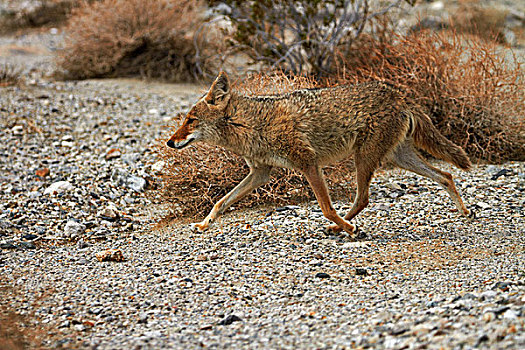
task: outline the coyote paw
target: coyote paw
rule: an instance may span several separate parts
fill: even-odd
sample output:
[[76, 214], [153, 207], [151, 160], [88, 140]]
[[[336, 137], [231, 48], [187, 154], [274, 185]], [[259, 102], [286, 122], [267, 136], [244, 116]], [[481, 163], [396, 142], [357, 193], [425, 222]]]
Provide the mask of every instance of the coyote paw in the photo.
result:
[[324, 228], [324, 233], [328, 235], [333, 234], [337, 235], [341, 235], [343, 234], [347, 236], [351, 239], [357, 239], [360, 233], [359, 229], [357, 225], [350, 225], [353, 227], [353, 231], [349, 232], [345, 230], [344, 233], [342, 228], [336, 224], [332, 224], [327, 226]]
[[209, 223], [205, 222], [200, 222], [202, 223], [194, 223], [190, 224], [190, 227], [192, 231], [198, 232], [202, 232], [206, 231], [209, 227]]

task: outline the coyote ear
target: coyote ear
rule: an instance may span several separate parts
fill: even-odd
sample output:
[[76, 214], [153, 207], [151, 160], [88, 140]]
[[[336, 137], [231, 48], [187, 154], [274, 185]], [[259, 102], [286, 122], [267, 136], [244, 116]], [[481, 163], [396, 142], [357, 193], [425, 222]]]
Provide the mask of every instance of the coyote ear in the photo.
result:
[[221, 71], [212, 85], [205, 99], [207, 103], [213, 105], [217, 105], [228, 100], [230, 89], [230, 84], [228, 76], [224, 71]]

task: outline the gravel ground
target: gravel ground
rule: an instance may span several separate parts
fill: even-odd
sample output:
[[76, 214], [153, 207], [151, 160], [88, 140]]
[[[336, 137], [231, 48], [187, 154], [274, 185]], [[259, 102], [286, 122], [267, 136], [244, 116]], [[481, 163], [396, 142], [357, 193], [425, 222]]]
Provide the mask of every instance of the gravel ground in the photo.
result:
[[[163, 125], [198, 96], [198, 86], [147, 84], [131, 80], [41, 83], [22, 88], [2, 88], [0, 98], [1, 129], [0, 134], [0, 196], [0, 304], [21, 316], [23, 333], [35, 339], [30, 347], [119, 349], [128, 348], [391, 348], [525, 348], [525, 301], [524, 162], [499, 165], [479, 165], [467, 174], [443, 164], [438, 165], [452, 172], [465, 201], [477, 211], [477, 219], [470, 221], [459, 216], [445, 192], [433, 183], [398, 170], [381, 171], [371, 185], [371, 204], [356, 220], [368, 236], [360, 242], [351, 242], [342, 237], [322, 235], [322, 228], [326, 223], [315, 201], [298, 206], [230, 211], [210, 231], [200, 235], [177, 223], [159, 229], [152, 226], [159, 213], [144, 194], [156, 168], [151, 149], [156, 139], [170, 132]], [[99, 262], [94, 254], [109, 248], [122, 250], [125, 262]], [[348, 209], [349, 203], [336, 203], [340, 212]]]
[[[177, 223], [159, 228], [154, 224], [164, 210], [147, 199], [148, 187], [158, 167], [151, 148], [168, 134], [172, 116], [189, 106], [203, 90], [193, 85], [149, 84], [133, 80], [115, 80], [54, 83], [41, 80], [53, 71], [53, 53], [61, 44], [63, 31], [52, 28], [0, 38], [0, 61], [21, 65], [27, 80], [24, 87], [0, 87], [0, 349], [37, 348], [136, 349], [244, 348], [323, 349], [366, 348], [389, 349], [514, 349], [525, 348], [525, 163], [478, 165], [467, 174], [440, 162], [439, 166], [452, 172], [466, 203], [478, 213], [475, 221], [460, 217], [444, 190], [427, 180], [396, 170], [379, 171], [371, 186], [371, 204], [355, 219], [367, 238], [353, 243], [340, 236], [324, 236], [321, 228], [326, 224], [317, 203], [230, 211], [209, 231], [200, 235], [189, 230], [187, 224]], [[120, 249], [125, 261], [99, 261], [96, 254], [107, 249]], [[523, 10], [522, 2], [487, 0], [520, 12], [507, 23], [512, 28]], [[338, 211], [349, 210], [349, 202], [337, 202]], [[430, 11], [443, 12], [436, 1], [430, 3]], [[513, 47], [523, 60], [523, 44]]]

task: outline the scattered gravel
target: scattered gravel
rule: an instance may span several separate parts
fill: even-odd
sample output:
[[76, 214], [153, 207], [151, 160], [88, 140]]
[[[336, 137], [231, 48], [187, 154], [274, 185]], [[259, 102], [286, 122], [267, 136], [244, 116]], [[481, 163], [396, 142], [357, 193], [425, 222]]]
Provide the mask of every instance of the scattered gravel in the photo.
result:
[[[27, 332], [40, 328], [35, 347], [116, 349], [131, 348], [353, 348], [492, 348], [513, 349], [525, 347], [525, 300], [524, 163], [513, 162], [500, 165], [479, 165], [467, 174], [440, 163], [439, 166], [452, 172], [466, 203], [476, 211], [477, 219], [471, 221], [459, 216], [445, 191], [423, 178], [397, 170], [380, 171], [371, 186], [371, 204], [355, 220], [367, 237], [355, 243], [343, 236], [325, 236], [321, 230], [327, 222], [316, 203], [230, 211], [203, 235], [190, 231], [187, 224], [178, 223], [158, 229], [152, 226], [159, 214], [145, 196], [152, 174], [163, 166], [152, 155], [152, 145], [169, 130], [163, 128], [179, 110], [187, 107], [200, 91], [197, 87], [142, 83], [123, 80], [74, 83], [42, 83], [24, 88], [1, 88], [0, 196], [0, 303], [24, 317]], [[122, 252], [115, 261], [99, 261], [96, 254], [112, 248]], [[337, 202], [336, 207], [341, 213], [349, 209], [350, 202]]]
[[[185, 222], [157, 228], [154, 221], [162, 216], [162, 208], [151, 204], [146, 195], [153, 176], [166, 165], [154, 157], [152, 147], [168, 134], [173, 115], [188, 107], [203, 90], [193, 85], [146, 84], [132, 79], [51, 83], [40, 80], [54, 72], [53, 53], [62, 46], [63, 30], [50, 28], [0, 37], [0, 61], [22, 65], [26, 87], [0, 87], [0, 342], [7, 322], [15, 323], [32, 348], [149, 349], [229, 348], [260, 349], [378, 348], [511, 349], [525, 348], [525, 163], [512, 162], [500, 165], [478, 165], [468, 174], [439, 162], [439, 166], [452, 172], [465, 202], [477, 212], [475, 221], [460, 217], [444, 190], [432, 182], [398, 170], [379, 171], [371, 186], [371, 204], [355, 220], [366, 236], [355, 243], [343, 235], [327, 236], [321, 232], [326, 222], [316, 202], [293, 205], [230, 211], [203, 235], [191, 231]], [[482, 4], [510, 7], [506, 31], [522, 26], [523, 6], [514, 1], [486, 1]], [[423, 17], [444, 15], [452, 2], [430, 1]], [[350, 202], [337, 202], [336, 207], [341, 213], [350, 209]], [[523, 62], [523, 45], [513, 45], [518, 58]]]

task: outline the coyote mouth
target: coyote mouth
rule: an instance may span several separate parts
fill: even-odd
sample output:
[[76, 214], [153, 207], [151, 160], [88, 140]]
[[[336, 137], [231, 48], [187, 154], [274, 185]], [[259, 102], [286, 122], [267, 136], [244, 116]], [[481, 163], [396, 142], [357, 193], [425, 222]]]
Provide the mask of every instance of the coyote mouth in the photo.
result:
[[184, 140], [179, 142], [175, 142], [171, 140], [168, 141], [167, 144], [168, 147], [180, 150], [186, 147], [194, 141], [195, 141], [195, 137], [191, 136]]

